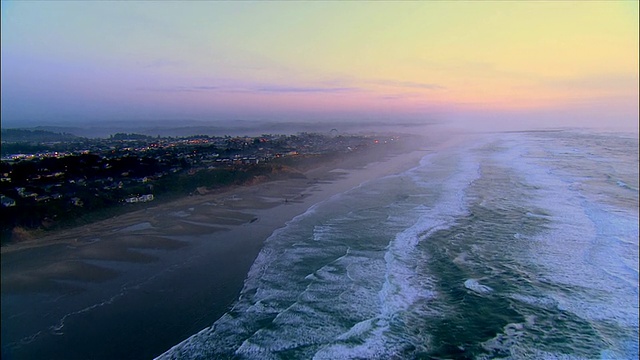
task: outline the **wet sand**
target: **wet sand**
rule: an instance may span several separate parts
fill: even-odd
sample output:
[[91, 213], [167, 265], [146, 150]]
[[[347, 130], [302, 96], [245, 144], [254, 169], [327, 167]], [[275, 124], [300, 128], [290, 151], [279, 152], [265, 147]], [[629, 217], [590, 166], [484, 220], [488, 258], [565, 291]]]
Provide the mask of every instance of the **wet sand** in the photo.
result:
[[369, 180], [414, 167], [426, 151], [398, 151], [390, 157], [382, 146], [379, 150], [340, 159], [305, 172], [304, 176], [237, 188], [220, 194], [196, 195], [161, 205], [150, 204], [148, 208], [38, 239], [2, 248], [2, 358], [22, 359], [33, 358], [66, 359], [142, 359], [157, 356], [190, 335], [211, 324], [231, 306], [242, 287], [244, 278], [266, 238], [288, 221], [314, 204]]

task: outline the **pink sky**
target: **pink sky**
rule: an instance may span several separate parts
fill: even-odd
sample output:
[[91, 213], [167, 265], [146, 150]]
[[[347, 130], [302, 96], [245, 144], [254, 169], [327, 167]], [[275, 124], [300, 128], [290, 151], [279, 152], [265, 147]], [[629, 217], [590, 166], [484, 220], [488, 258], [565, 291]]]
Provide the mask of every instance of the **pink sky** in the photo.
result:
[[592, 126], [637, 129], [638, 117], [638, 2], [376, 2], [331, 3], [253, 2], [230, 3], [226, 2], [2, 2], [2, 126], [33, 122], [134, 120], [175, 119], [215, 120], [244, 119], [272, 120], [375, 119], [406, 121], [436, 120], [461, 125], [523, 127], [556, 126]]

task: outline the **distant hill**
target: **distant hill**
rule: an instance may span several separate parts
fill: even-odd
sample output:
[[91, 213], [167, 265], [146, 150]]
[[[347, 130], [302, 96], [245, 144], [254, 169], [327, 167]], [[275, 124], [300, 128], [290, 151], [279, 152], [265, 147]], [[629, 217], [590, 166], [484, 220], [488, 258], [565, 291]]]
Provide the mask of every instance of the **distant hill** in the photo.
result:
[[286, 121], [268, 120], [260, 121], [238, 120], [200, 121], [188, 120], [122, 121], [109, 121], [90, 123], [60, 123], [56, 125], [43, 125], [32, 127], [21, 126], [21, 129], [30, 129], [34, 131], [43, 131], [60, 134], [73, 135], [83, 138], [109, 138], [117, 134], [131, 134], [144, 135], [152, 137], [184, 137], [196, 134], [215, 136], [257, 136], [270, 133], [283, 134], [294, 134], [300, 132], [328, 133], [335, 128], [340, 134], [353, 133], [388, 132], [390, 128], [401, 132], [412, 131], [416, 128], [437, 124], [434, 120], [422, 120], [418, 122], [374, 121], [325, 120], [321, 121]]
[[9, 129], [1, 129], [1, 141], [4, 143], [32, 143], [55, 142], [79, 140], [81, 138], [75, 135], [67, 133], [57, 133], [49, 131], [41, 130], [10, 129]]
[[111, 139], [120, 140], [151, 140], [154, 138], [152, 137], [147, 135], [132, 133], [117, 133], [115, 134], [110, 136]]

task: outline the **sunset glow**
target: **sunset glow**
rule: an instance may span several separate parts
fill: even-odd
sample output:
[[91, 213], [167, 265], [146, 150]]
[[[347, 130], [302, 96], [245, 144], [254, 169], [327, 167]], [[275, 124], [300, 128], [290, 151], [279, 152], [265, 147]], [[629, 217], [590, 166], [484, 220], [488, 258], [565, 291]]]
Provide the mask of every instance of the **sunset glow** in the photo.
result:
[[80, 120], [235, 119], [374, 118], [455, 121], [461, 113], [478, 112], [500, 116], [531, 111], [552, 111], [563, 109], [573, 115], [566, 125], [587, 126], [604, 122], [619, 126], [636, 126], [638, 113], [638, 3], [633, 1], [517, 2], [153, 2], [2, 2], [2, 122]]

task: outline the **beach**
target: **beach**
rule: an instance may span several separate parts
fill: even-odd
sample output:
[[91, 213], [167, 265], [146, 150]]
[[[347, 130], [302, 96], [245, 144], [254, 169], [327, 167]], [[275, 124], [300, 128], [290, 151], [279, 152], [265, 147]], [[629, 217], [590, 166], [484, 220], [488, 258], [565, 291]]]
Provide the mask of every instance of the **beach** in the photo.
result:
[[638, 359], [638, 161], [637, 136], [566, 131], [487, 134], [425, 154], [417, 166], [395, 175], [378, 178], [322, 201], [274, 232], [264, 242], [231, 309], [211, 325], [168, 350], [157, 360], [214, 359], [553, 359]]
[[381, 146], [365, 153], [353, 154], [323, 163], [292, 178], [233, 188], [224, 192], [190, 196], [164, 204], [150, 204], [147, 208], [91, 224], [2, 248], [2, 357], [14, 359], [38, 358], [63, 359], [133, 359], [152, 358], [194, 333], [210, 325], [229, 309], [238, 296], [247, 273], [267, 237], [313, 205], [368, 181], [405, 170], [416, 165], [428, 151], [418, 146], [395, 147], [392, 152]]

